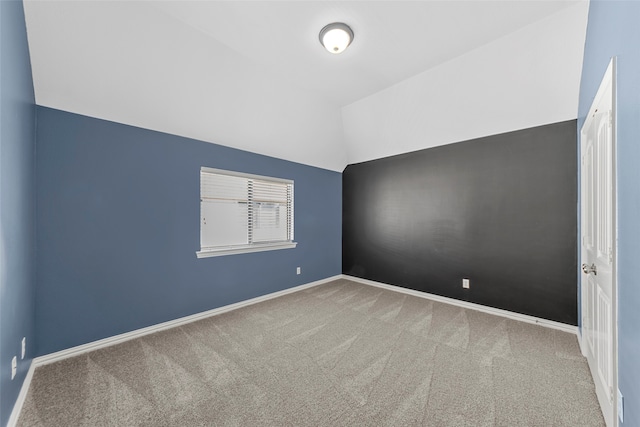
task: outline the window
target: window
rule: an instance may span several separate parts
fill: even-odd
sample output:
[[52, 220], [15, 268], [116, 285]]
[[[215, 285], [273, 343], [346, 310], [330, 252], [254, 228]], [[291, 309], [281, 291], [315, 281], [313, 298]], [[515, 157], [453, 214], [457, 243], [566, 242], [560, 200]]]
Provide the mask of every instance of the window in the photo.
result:
[[291, 248], [297, 246], [293, 239], [293, 181], [289, 180], [259, 176], [202, 167], [200, 173], [201, 225], [201, 250], [197, 252], [198, 258], [239, 253]]

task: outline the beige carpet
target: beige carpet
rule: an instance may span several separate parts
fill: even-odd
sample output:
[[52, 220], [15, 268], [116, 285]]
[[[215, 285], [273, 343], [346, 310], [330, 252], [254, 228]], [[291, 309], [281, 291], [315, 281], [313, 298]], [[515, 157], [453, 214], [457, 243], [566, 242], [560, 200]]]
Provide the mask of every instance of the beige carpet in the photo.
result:
[[573, 335], [352, 282], [340, 280], [38, 368], [35, 373], [18, 425], [23, 426], [507, 426], [604, 426], [587, 364]]

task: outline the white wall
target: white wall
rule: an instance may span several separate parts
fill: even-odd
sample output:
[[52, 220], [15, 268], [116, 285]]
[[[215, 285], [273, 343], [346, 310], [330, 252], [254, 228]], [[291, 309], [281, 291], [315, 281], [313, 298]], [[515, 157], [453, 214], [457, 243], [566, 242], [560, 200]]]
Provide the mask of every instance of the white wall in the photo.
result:
[[421, 73], [389, 88], [342, 108], [342, 113], [348, 163], [355, 163], [455, 142], [577, 118], [578, 96], [588, 9], [588, 3], [584, 2], [573, 6], [441, 65]]

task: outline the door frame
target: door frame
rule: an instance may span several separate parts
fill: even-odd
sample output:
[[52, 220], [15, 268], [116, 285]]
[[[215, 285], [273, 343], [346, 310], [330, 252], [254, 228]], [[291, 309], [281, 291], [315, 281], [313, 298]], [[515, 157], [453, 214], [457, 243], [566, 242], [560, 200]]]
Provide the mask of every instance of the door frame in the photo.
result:
[[[613, 253], [611, 283], [612, 288], [611, 309], [612, 341], [612, 406], [612, 414], [613, 418], [611, 426], [617, 427], [619, 423], [618, 404], [619, 397], [618, 382], [618, 276], [618, 232], [617, 185], [617, 85], [616, 77], [617, 71], [617, 57], [612, 57], [587, 114], [587, 118], [593, 115], [595, 111], [595, 107], [602, 96], [607, 82], [611, 81], [612, 101], [611, 134], [612, 152], [611, 177], [612, 181], [611, 192], [612, 226]], [[583, 355], [587, 357], [587, 349], [584, 334], [585, 314], [587, 313], [585, 289], [582, 284], [587, 282], [580, 268], [585, 256], [583, 246], [583, 225], [584, 198], [582, 197], [583, 183], [581, 166], [579, 176], [579, 192], [580, 196], [579, 213], [580, 228], [578, 269], [580, 288], [580, 326], [579, 343]], [[579, 132], [579, 159], [578, 164], [582, 166], [583, 146], [583, 135], [586, 128], [586, 118]]]

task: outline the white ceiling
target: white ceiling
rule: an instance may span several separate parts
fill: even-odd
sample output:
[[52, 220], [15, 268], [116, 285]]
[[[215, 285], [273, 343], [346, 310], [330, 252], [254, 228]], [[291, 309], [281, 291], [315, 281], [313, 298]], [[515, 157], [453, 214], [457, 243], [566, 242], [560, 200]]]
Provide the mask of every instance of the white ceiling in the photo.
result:
[[[560, 0], [460, 1], [93, 1], [26, 0], [25, 8], [37, 104], [49, 107], [189, 137], [334, 170], [342, 170], [347, 163], [373, 157], [359, 152], [366, 149], [366, 141], [354, 141], [353, 132], [346, 138], [343, 108], [470, 53], [531, 27], [557, 14], [579, 16], [586, 28], [585, 2]], [[318, 42], [318, 32], [325, 24], [339, 20], [351, 26], [356, 36], [351, 46], [341, 55], [328, 54]], [[544, 50], [533, 35], [522, 49]], [[567, 47], [578, 51], [581, 65], [584, 32], [581, 40]], [[572, 77], [579, 83], [579, 71], [575, 74], [575, 55], [571, 56]], [[557, 44], [566, 44], [562, 31], [558, 31]], [[442, 85], [457, 84], [444, 78]]]

